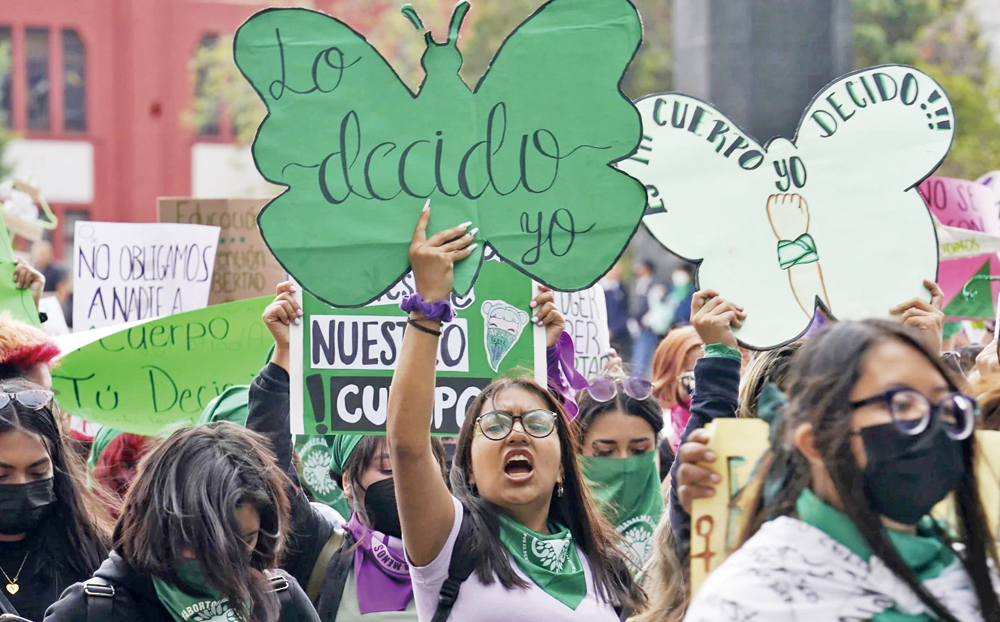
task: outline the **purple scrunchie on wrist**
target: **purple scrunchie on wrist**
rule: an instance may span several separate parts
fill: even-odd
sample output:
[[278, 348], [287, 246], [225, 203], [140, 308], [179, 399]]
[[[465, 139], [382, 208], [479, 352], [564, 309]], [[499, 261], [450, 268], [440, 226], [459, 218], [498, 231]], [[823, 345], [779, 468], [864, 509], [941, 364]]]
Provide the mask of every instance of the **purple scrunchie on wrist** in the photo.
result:
[[571, 421], [576, 418], [579, 409], [575, 399], [575, 392], [588, 388], [590, 384], [586, 377], [579, 373], [574, 366], [575, 360], [575, 347], [571, 336], [566, 332], [562, 332], [555, 345], [547, 349], [547, 370], [549, 388], [564, 396], [564, 407]]
[[426, 302], [418, 292], [412, 295], [404, 297], [400, 304], [400, 309], [407, 313], [415, 311], [420, 311], [424, 315], [426, 319], [444, 322], [449, 322], [455, 318], [455, 312], [449, 299], [444, 299], [430, 303]]

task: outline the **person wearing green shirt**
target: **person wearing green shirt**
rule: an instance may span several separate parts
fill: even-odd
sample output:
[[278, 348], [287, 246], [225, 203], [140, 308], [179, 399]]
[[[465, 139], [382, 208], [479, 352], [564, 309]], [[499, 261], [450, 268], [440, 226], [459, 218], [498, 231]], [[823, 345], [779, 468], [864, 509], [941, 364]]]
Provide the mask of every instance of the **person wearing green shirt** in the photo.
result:
[[[871, 320], [835, 323], [808, 341], [794, 357], [787, 383], [787, 403], [780, 407], [771, 450], [758, 474], [763, 486], [750, 511], [745, 540], [705, 581], [695, 595], [684, 619], [692, 621], [731, 619], [766, 620], [770, 622], [868, 620], [875, 622], [976, 622], [1000, 620], [996, 549], [985, 518], [974, 467], [975, 400], [963, 395], [920, 331], [892, 322]], [[928, 515], [933, 507], [951, 493], [955, 499], [957, 519], [955, 534]]]

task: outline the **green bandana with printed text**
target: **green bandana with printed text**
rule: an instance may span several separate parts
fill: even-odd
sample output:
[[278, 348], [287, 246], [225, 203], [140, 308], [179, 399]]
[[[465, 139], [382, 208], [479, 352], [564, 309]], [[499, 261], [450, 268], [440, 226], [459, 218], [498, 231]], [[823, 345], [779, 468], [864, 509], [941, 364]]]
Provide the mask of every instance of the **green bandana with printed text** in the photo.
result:
[[549, 528], [552, 535], [539, 534], [504, 515], [500, 515], [500, 539], [523, 572], [537, 585], [548, 594], [575, 611], [587, 593], [586, 577], [569, 528], [550, 523]]

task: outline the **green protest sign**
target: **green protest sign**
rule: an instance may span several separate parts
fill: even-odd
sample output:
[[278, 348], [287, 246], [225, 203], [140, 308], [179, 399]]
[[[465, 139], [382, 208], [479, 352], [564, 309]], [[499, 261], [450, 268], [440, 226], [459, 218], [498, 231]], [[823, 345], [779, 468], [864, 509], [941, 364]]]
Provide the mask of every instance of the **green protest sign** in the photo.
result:
[[105, 336], [64, 355], [52, 373], [53, 385], [62, 408], [86, 420], [136, 434], [156, 435], [169, 426], [195, 423], [209, 402], [233, 384], [249, 384], [261, 369], [273, 341], [261, 318], [264, 308], [272, 301], [271, 296], [223, 304], [135, 324], [113, 331], [107, 328]]
[[[396, 284], [408, 268], [407, 249], [422, 206], [431, 199], [430, 233], [468, 221], [478, 228], [476, 252], [455, 266], [455, 293], [467, 295], [481, 268], [487, 244], [515, 268], [545, 284], [566, 291], [588, 288], [614, 264], [639, 224], [646, 203], [643, 185], [610, 166], [634, 152], [641, 136], [639, 113], [620, 90], [620, 82], [641, 41], [641, 24], [630, 0], [550, 0], [508, 36], [481, 81], [472, 89], [457, 75], [463, 61], [456, 42], [469, 2], [458, 3], [444, 44], [425, 31], [425, 80], [416, 94], [407, 89], [384, 58], [360, 35], [336, 19], [305, 9], [270, 9], [257, 13], [238, 30], [234, 44], [235, 62], [269, 109], [252, 145], [255, 163], [265, 179], [289, 188], [265, 207], [257, 219], [265, 241], [282, 266], [319, 300], [341, 307], [358, 307], [376, 299]], [[412, 7], [403, 12], [420, 31], [424, 28]], [[336, 278], [330, 278], [330, 266], [337, 266]]]
[[[406, 314], [399, 310], [399, 299], [413, 291], [411, 272], [399, 284], [378, 300], [365, 308], [334, 308], [301, 291], [297, 294], [304, 309], [303, 322], [291, 330], [291, 392], [292, 434], [326, 434], [349, 432], [384, 432], [387, 413], [388, 393], [406, 325]], [[519, 368], [534, 369], [536, 380], [546, 383], [545, 331], [530, 323], [530, 304], [533, 294], [532, 281], [504, 263], [495, 259], [484, 261], [475, 287], [466, 298], [452, 297], [458, 317], [443, 326], [439, 349], [437, 383], [432, 433], [457, 435], [469, 403], [496, 377]]]
[[0, 221], [0, 312], [9, 312], [13, 318], [36, 327], [40, 326], [39, 315], [29, 289], [17, 289], [14, 279], [14, 273], [16, 269], [15, 258], [9, 234], [1, 218]]

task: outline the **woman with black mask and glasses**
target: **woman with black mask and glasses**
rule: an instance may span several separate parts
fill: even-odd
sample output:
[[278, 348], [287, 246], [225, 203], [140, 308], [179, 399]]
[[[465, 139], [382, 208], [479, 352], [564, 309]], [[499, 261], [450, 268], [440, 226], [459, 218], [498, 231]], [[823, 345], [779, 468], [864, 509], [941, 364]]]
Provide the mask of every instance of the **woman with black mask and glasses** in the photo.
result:
[[[925, 345], [918, 331], [885, 321], [841, 322], [823, 330], [796, 353], [788, 380], [788, 402], [759, 476], [763, 479], [762, 493], [752, 506], [745, 542], [707, 579], [693, 599], [686, 620], [719, 620], [737, 610], [743, 618], [783, 622], [833, 622], [841, 620], [978, 622], [1000, 620], [996, 551], [980, 500], [973, 461], [976, 452], [973, 434], [977, 414], [974, 401], [961, 393], [940, 360]], [[932, 507], [953, 492], [958, 514], [956, 536], [928, 516]]]
[[652, 395], [652, 384], [643, 378], [622, 378], [604, 377], [595, 379], [581, 396], [578, 417], [572, 422], [581, 449], [580, 466], [591, 492], [609, 521], [614, 525], [624, 542], [623, 550], [628, 555], [633, 574], [638, 574], [653, 551], [653, 533], [664, 509], [657, 459], [657, 443], [663, 424], [661, 409]]
[[[418, 222], [409, 253], [417, 295], [405, 299], [403, 307], [410, 313], [390, 391], [387, 424], [387, 438], [396, 479], [396, 493], [420, 620], [445, 619], [435, 615], [440, 603], [451, 607], [451, 620], [514, 622], [542, 620], [553, 622], [584, 620], [612, 622], [620, 618], [616, 608], [634, 610], [644, 606], [644, 596], [633, 580], [614, 531], [600, 513], [584, 481], [577, 462], [577, 444], [562, 406], [547, 389], [524, 377], [503, 379], [489, 384], [469, 406], [460, 433], [451, 475], [452, 492], [438, 475], [430, 437], [436, 381], [435, 365], [442, 323], [452, 318], [447, 300], [452, 289], [454, 263], [468, 256], [474, 246], [466, 224], [426, 237], [430, 211], [426, 206]], [[558, 312], [547, 291], [531, 306], [536, 322], [551, 327]], [[449, 566], [469, 560], [469, 578], [456, 577]], [[548, 343], [554, 344], [560, 330], [546, 330]]]
[[24, 379], [0, 380], [0, 612], [17, 614], [30, 620], [40, 621], [47, 607], [56, 601], [64, 589], [89, 577], [100, 564], [108, 550], [110, 526], [103, 505], [86, 486], [82, 465], [67, 445], [56, 415], [52, 392]]

